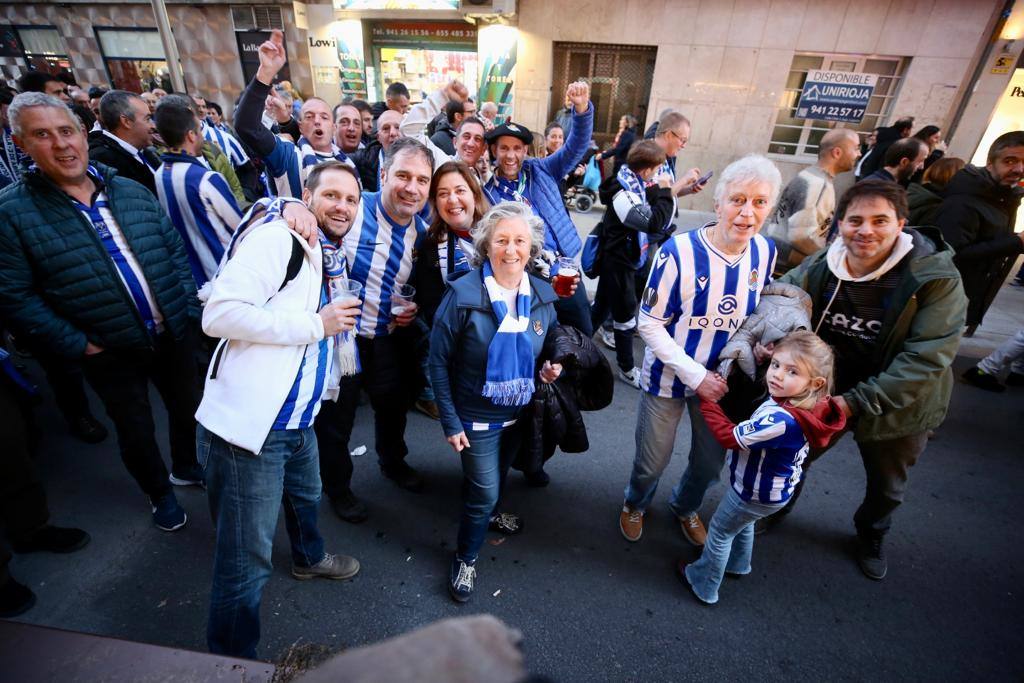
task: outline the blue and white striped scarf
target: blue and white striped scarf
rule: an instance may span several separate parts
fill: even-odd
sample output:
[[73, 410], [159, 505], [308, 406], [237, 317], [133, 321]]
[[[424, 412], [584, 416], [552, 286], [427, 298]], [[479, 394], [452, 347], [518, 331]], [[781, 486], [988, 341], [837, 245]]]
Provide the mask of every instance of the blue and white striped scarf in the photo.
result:
[[509, 311], [493, 272], [490, 262], [485, 260], [483, 267], [483, 280], [495, 315], [499, 322], [499, 326], [489, 345], [485, 378], [482, 396], [490, 399], [495, 405], [508, 406], [522, 406], [529, 403], [535, 390], [534, 375], [535, 364], [532, 341], [527, 332], [530, 320], [531, 292], [528, 276], [524, 271], [516, 299], [515, 316]]
[[[646, 203], [646, 197], [645, 184], [633, 170], [629, 168], [627, 164], [623, 164], [617, 174], [617, 179], [634, 205], [642, 205]], [[649, 245], [649, 237], [646, 232], [637, 231], [640, 251], [636, 267], [641, 268], [645, 263], [648, 255]]]
[[310, 142], [303, 136], [298, 139], [295, 144], [297, 148], [301, 161], [300, 168], [301, 177], [304, 183], [309, 168], [316, 165], [322, 161], [330, 159], [332, 157], [337, 160], [352, 165], [348, 157], [335, 143], [331, 143], [331, 153], [323, 153], [315, 151]]
[[[341, 282], [348, 279], [348, 272], [347, 263], [343, 253], [338, 245], [328, 240], [322, 230], [318, 233], [323, 255], [323, 275], [327, 283], [331, 302], [337, 300], [340, 293], [334, 290], [339, 287]], [[355, 340], [357, 335], [358, 323], [357, 318], [357, 326], [351, 330], [343, 332], [335, 336], [335, 361], [334, 366], [340, 373], [341, 377], [351, 376], [359, 373], [361, 369]], [[339, 379], [332, 376], [332, 380]]]

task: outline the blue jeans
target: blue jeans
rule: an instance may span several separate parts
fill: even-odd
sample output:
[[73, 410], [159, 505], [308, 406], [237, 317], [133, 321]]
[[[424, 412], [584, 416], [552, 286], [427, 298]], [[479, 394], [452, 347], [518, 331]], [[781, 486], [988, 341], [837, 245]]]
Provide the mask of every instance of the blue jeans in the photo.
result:
[[216, 543], [207, 638], [211, 653], [255, 659], [260, 633], [259, 613], [262, 589], [272, 572], [271, 553], [280, 508], [283, 504], [293, 563], [306, 567], [314, 565], [324, 558], [324, 544], [317, 527], [317, 509], [321, 493], [316, 438], [313, 429], [271, 431], [258, 455], [232, 445], [198, 424], [197, 431], [197, 456], [206, 473], [207, 492], [211, 514], [216, 528]]
[[714, 438], [700, 413], [699, 400], [696, 396], [684, 399], [659, 397], [642, 391], [635, 436], [636, 452], [631, 477], [624, 493], [624, 503], [633, 510], [645, 511], [653, 498], [661, 475], [671, 459], [677, 430], [684, 408], [688, 408], [692, 431], [688, 465], [679, 483], [673, 489], [669, 504], [676, 516], [687, 516], [699, 510], [706, 490], [719, 479], [725, 460], [726, 451]]
[[516, 424], [505, 428], [486, 431], [466, 431], [470, 446], [461, 452], [461, 457], [464, 476], [463, 485], [463, 509], [460, 520], [457, 545], [457, 557], [468, 564], [475, 563], [487, 531], [489, 519], [497, 508], [508, 469], [521, 445], [521, 425]]
[[701, 558], [686, 567], [685, 574], [696, 595], [704, 602], [712, 604], [718, 601], [718, 590], [725, 573], [743, 575], [751, 573], [751, 559], [754, 537], [754, 522], [783, 508], [783, 504], [768, 505], [743, 501], [730, 485], [711, 520]]

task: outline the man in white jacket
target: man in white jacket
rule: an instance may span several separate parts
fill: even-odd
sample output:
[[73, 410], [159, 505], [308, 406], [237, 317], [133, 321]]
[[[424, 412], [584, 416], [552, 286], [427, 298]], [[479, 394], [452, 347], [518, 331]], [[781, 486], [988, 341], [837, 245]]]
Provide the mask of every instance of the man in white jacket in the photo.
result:
[[217, 531], [217, 537], [207, 638], [211, 652], [254, 659], [260, 634], [259, 613], [262, 589], [271, 573], [272, 541], [282, 503], [291, 545], [294, 578], [349, 579], [360, 570], [355, 558], [326, 553], [316, 522], [321, 490], [314, 420], [331, 383], [336, 337], [353, 329], [360, 309], [329, 302], [322, 242], [336, 242], [349, 231], [361, 200], [355, 171], [339, 161], [317, 164], [308, 176], [302, 198], [318, 221], [322, 239], [312, 247], [282, 220], [265, 221], [237, 231], [212, 286], [203, 317], [203, 330], [220, 340], [208, 370], [204, 397], [196, 415], [198, 459], [205, 469], [210, 507]]
[[490, 178], [491, 172], [487, 155], [487, 144], [485, 140], [486, 127], [484, 121], [474, 115], [466, 115], [456, 124], [454, 142], [455, 154], [451, 155], [436, 145], [426, 133], [427, 124], [441, 112], [449, 102], [455, 101], [465, 103], [468, 99], [468, 92], [465, 86], [454, 79], [446, 86], [432, 93], [420, 103], [412, 107], [401, 123], [401, 135], [415, 138], [424, 143], [433, 153], [435, 170], [448, 161], [462, 161], [475, 171], [482, 184]]

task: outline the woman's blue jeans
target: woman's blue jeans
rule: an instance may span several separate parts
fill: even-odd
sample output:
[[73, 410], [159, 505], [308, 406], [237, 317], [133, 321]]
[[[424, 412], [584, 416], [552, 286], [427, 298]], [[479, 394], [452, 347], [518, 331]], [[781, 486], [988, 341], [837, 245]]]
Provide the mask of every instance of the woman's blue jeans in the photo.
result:
[[324, 543], [317, 526], [317, 509], [321, 494], [317, 443], [313, 429], [271, 431], [258, 455], [234, 446], [199, 425], [197, 429], [197, 456], [206, 473], [208, 502], [216, 529], [216, 543], [207, 638], [210, 652], [254, 659], [260, 635], [259, 615], [262, 589], [272, 572], [271, 553], [279, 513], [283, 504], [293, 563], [305, 567], [314, 565], [324, 558]]
[[759, 519], [767, 516], [782, 508], [783, 504], [766, 505], [754, 502], [743, 501], [730, 485], [711, 520], [702, 554], [697, 561], [687, 566], [685, 571], [686, 577], [699, 599], [710, 604], [718, 602], [718, 590], [725, 573], [743, 575], [751, 573], [751, 560], [754, 537], [754, 523]]
[[461, 457], [464, 476], [463, 483], [463, 508], [458, 532], [457, 557], [468, 564], [475, 563], [487, 531], [490, 517], [497, 508], [508, 469], [521, 445], [521, 425], [516, 424], [504, 428], [485, 431], [466, 431], [470, 446], [461, 452]]

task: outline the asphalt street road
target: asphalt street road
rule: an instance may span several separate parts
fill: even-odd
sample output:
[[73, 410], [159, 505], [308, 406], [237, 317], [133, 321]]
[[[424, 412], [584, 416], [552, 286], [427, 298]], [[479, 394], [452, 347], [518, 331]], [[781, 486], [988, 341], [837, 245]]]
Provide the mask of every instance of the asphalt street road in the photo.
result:
[[[444, 582], [455, 539], [460, 501], [460, 467], [437, 423], [413, 413], [408, 425], [409, 461], [428, 479], [429, 489], [420, 495], [403, 492], [380, 476], [373, 453], [371, 410], [361, 408], [352, 445], [368, 444], [370, 452], [356, 459], [355, 490], [368, 504], [372, 517], [360, 526], [341, 522], [324, 503], [320, 523], [330, 551], [353, 554], [363, 566], [353, 582], [297, 581], [290, 576], [286, 536], [280, 524], [274, 554], [275, 572], [264, 592], [262, 657], [274, 660], [295, 642], [319, 643], [338, 649], [375, 642], [448, 616], [489, 612], [522, 631], [529, 670], [557, 681], [768, 680], [1022, 680], [1024, 657], [1021, 646], [1024, 562], [1018, 517], [1024, 471], [1019, 428], [1024, 421], [1024, 388], [997, 396], [958, 383], [948, 418], [912, 472], [908, 500], [898, 512], [887, 545], [891, 566], [884, 582], [866, 580], [851, 557], [852, 517], [863, 492], [864, 474], [855, 445], [849, 437], [815, 465], [798, 508], [782, 527], [755, 542], [753, 575], [724, 584], [717, 606], [699, 606], [672, 574], [673, 560], [698, 554], [684, 541], [667, 506], [669, 491], [685, 467], [689, 436], [687, 420], [680, 426], [675, 453], [655, 499], [642, 540], [631, 545], [618, 533], [617, 518], [632, 459], [638, 392], [618, 381], [613, 406], [587, 417], [592, 449], [583, 455], [557, 454], [547, 467], [553, 481], [547, 489], [528, 489], [518, 473], [510, 474], [506, 509], [523, 515], [526, 531], [508, 539], [490, 536], [480, 559], [476, 596], [463, 607], [449, 600]], [[148, 503], [120, 463], [113, 437], [94, 447], [72, 440], [49, 400], [38, 416], [47, 427], [41, 458], [54, 524], [82, 526], [92, 534], [92, 544], [77, 554], [16, 556], [11, 572], [38, 593], [39, 602], [21, 621], [203, 651], [214, 536], [202, 490], [177, 489], [190, 521], [185, 529], [168, 535], [153, 528]], [[1019, 325], [1024, 321], [1024, 292], [1006, 290], [997, 304]], [[713, 487], [701, 511], [709, 519], [724, 488]], [[161, 435], [166, 425], [154, 393]], [[974, 361], [961, 356], [958, 372]]]

